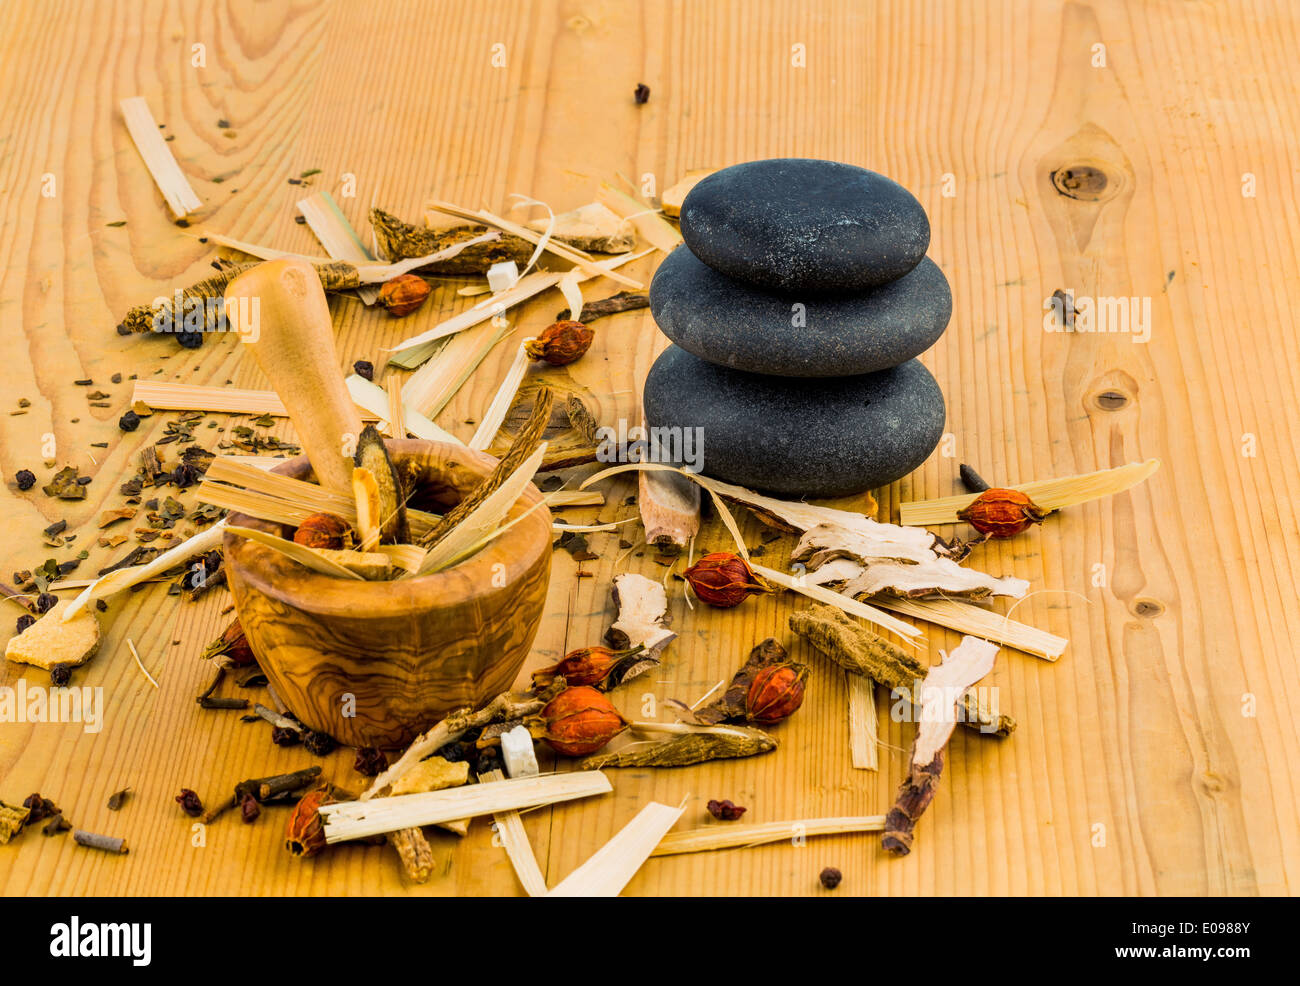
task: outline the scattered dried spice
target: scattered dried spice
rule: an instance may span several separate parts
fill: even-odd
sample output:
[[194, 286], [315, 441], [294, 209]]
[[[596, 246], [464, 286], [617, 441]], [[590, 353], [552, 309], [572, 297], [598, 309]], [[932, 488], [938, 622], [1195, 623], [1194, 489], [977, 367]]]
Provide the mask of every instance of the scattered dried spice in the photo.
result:
[[50, 669], [51, 684], [57, 687], [65, 687], [71, 682], [73, 665], [66, 663], [56, 663]]
[[374, 377], [374, 367], [372, 362], [365, 360], [356, 360], [353, 365], [354, 372], [359, 376], [368, 381], [373, 381]]
[[36, 622], [36, 617], [29, 613], [18, 616], [16, 623], [16, 634], [20, 634]]
[[419, 309], [431, 294], [430, 285], [421, 277], [408, 273], [389, 280], [382, 285], [377, 297], [377, 302], [393, 317], [403, 317]]
[[30, 813], [29, 808], [12, 806], [0, 801], [0, 845], [6, 844], [23, 829]]
[[78, 468], [74, 466], [66, 466], [55, 474], [47, 485], [42, 488], [44, 493], [49, 496], [67, 500], [84, 500], [87, 494], [83, 484], [78, 482]]
[[827, 890], [833, 890], [837, 888], [842, 880], [842, 875], [839, 869], [831, 867], [825, 867], [819, 875], [820, 884]]
[[[649, 306], [648, 294], [624, 291], [605, 299], [583, 304], [581, 312], [584, 325], [599, 318], [627, 311], [645, 308]], [[557, 322], [562, 322], [570, 319], [571, 310], [566, 308], [555, 315]]]
[[778, 746], [775, 739], [757, 728], [746, 726], [719, 725], [690, 729], [665, 741], [642, 746], [630, 746], [620, 751], [587, 758], [580, 765], [582, 769], [600, 769], [610, 767], [668, 767], [687, 766], [718, 759], [742, 758], [772, 752]]
[[1049, 512], [1039, 507], [1023, 492], [1004, 488], [990, 488], [981, 493], [971, 504], [957, 512], [958, 519], [965, 521], [982, 534], [995, 539], [1009, 538], [1044, 520]]
[[552, 366], [562, 366], [570, 364], [581, 358], [588, 350], [594, 338], [594, 332], [581, 322], [573, 321], [557, 321], [541, 332], [539, 336], [525, 343], [525, 352], [530, 359], [544, 361]]
[[127, 800], [131, 792], [131, 788], [127, 787], [116, 792], [111, 795], [107, 803], [108, 810], [117, 811], [121, 809]]
[[181, 806], [181, 810], [191, 817], [198, 817], [203, 814], [203, 805], [201, 800], [195, 791], [184, 787], [174, 800]]
[[128, 410], [119, 419], [118, 425], [120, 430], [124, 432], [134, 432], [139, 426], [141, 419], [139, 415], [133, 410]]
[[583, 756], [594, 753], [630, 725], [599, 690], [588, 686], [567, 688], [540, 711], [545, 724], [544, 738], [553, 749], [566, 756]]
[[634, 100], [637, 105], [643, 105], [648, 102], [650, 95], [650, 88], [643, 83], [639, 83], [634, 90]]
[[22, 469], [15, 474], [15, 481], [19, 490], [24, 491], [30, 490], [36, 484], [36, 476], [30, 470]]
[[[369, 217], [373, 233], [380, 248], [390, 262], [431, 255], [465, 240], [478, 237], [490, 231], [484, 225], [464, 225], [435, 229], [407, 223], [379, 208], [372, 208]], [[497, 263], [513, 261], [522, 268], [528, 261], [535, 247], [531, 242], [503, 232], [498, 239], [467, 247], [455, 256], [420, 269], [431, 273], [446, 274], [481, 274]]]
[[639, 645], [634, 648], [616, 651], [602, 646], [587, 647], [572, 651], [556, 664], [532, 673], [533, 689], [542, 689], [551, 686], [557, 677], [562, 677], [571, 686], [592, 686], [605, 692], [658, 664], [657, 660], [644, 656], [644, 646]]
[[294, 532], [292, 540], [296, 543], [313, 548], [339, 550], [345, 548], [352, 534], [352, 527], [344, 518], [332, 513], [321, 512], [307, 516]]
[[776, 592], [776, 587], [755, 573], [747, 561], [738, 555], [730, 552], [717, 552], [706, 555], [682, 574], [701, 601], [718, 608], [729, 608], [739, 605], [751, 594]]
[[279, 726], [273, 726], [271, 733], [271, 740], [275, 745], [287, 747], [296, 745], [300, 743], [302, 739], [302, 735], [300, 731], [294, 728]]
[[709, 800], [706, 806], [707, 810], [714, 818], [725, 821], [736, 821], [747, 811], [745, 807], [738, 806], [729, 800]]
[[42, 592], [36, 598], [34, 603], [36, 612], [43, 615], [56, 605], [58, 601], [57, 597], [53, 593], [47, 592]]
[[[376, 776], [388, 767], [388, 759], [382, 750], [376, 747], [366, 747], [357, 749], [353, 765], [353, 769], [364, 776], [371, 777]], [[450, 744], [457, 747], [457, 753], [461, 753], [458, 744]]]
[[71, 825], [61, 813], [50, 818], [42, 830], [42, 835], [47, 837], [72, 829]]
[[246, 823], [251, 823], [260, 815], [261, 807], [256, 797], [251, 793], [246, 793], [241, 797], [239, 805], [242, 821]]

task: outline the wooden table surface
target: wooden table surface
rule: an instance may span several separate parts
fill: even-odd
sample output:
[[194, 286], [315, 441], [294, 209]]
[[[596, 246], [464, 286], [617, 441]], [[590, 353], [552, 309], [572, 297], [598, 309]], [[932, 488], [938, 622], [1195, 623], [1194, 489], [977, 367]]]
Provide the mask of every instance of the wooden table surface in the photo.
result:
[[[628, 886], [628, 894], [813, 894], [823, 866], [840, 867], [849, 894], [1291, 894], [1300, 884], [1300, 687], [1296, 569], [1300, 353], [1290, 298], [1299, 284], [1297, 9], [1287, 3], [953, 2], [239, 2], [104, 4], [29, 1], [0, 4], [6, 91], [0, 124], [0, 406], [2, 575], [90, 547], [80, 576], [128, 551], [94, 547], [98, 513], [121, 502], [117, 487], [175, 414], [157, 414], [129, 435], [116, 428], [131, 391], [110, 376], [258, 388], [267, 382], [234, 339], [212, 338], [198, 351], [113, 331], [126, 309], [202, 276], [215, 251], [172, 223], [120, 119], [119, 99], [144, 95], [204, 204], [194, 226], [299, 252], [320, 252], [294, 211], [305, 190], [286, 181], [312, 168], [365, 236], [370, 204], [416, 219], [429, 196], [503, 211], [515, 192], [567, 209], [592, 201], [598, 181], [623, 175], [658, 192], [689, 170], [784, 154], [842, 160], [885, 172], [915, 192], [932, 217], [932, 255], [953, 284], [954, 320], [925, 360], [947, 394], [949, 436], [919, 471], [878, 495], [883, 520], [904, 500], [954, 494], [961, 461], [1006, 484], [1161, 458], [1162, 470], [1134, 491], [1057, 515], [1029, 535], [979, 549], [984, 569], [1031, 579], [1034, 592], [1015, 617], [1071, 640], [1057, 664], [1005, 649], [989, 679], [1020, 728], [1002, 742], [958, 731], [943, 780], [908, 859], [887, 857], [872, 834], [651, 860]], [[0, 889], [7, 894], [515, 894], [521, 889], [484, 821], [465, 838], [432, 834], [439, 870], [426, 887], [408, 886], [387, 847], [343, 847], [304, 864], [281, 849], [283, 812], [246, 826], [227, 815], [197, 836], [171, 799], [184, 786], [214, 801], [236, 781], [313, 763], [306, 751], [271, 746], [266, 728], [194, 705], [207, 671], [197, 653], [227, 622], [225, 589], [189, 604], [155, 587], [110, 602], [104, 648], [74, 683], [103, 688], [103, 725], [0, 723], [0, 796], [11, 803], [40, 790], [81, 827], [127, 837], [132, 854], [114, 858], [31, 832], [0, 850]], [[784, 628], [794, 597], [756, 598], [735, 611], [690, 610], [672, 582], [676, 640], [661, 671], [614, 694], [630, 713], [668, 719], [664, 698], [695, 699], [739, 664], [755, 641], [774, 634], [814, 668], [807, 700], [769, 756], [674, 770], [613, 770], [614, 795], [524, 816], [547, 881], [561, 880], [650, 800], [688, 806], [679, 828], [706, 824], [705, 800], [730, 797], [756, 822], [885, 812], [897, 788], [914, 727], [890, 721], [883, 689], [880, 772], [850, 767], [844, 676]], [[598, 639], [612, 618], [610, 577], [623, 569], [664, 577], [650, 553], [628, 555], [603, 533], [581, 580], [569, 554], [557, 551], [548, 609], [526, 671]], [[598, 322], [595, 346], [570, 376], [594, 395], [604, 424], [636, 420], [640, 382], [665, 341], [645, 311]], [[469, 305], [450, 280], [418, 314], [399, 322], [349, 299], [332, 300], [342, 368]], [[1046, 333], [1043, 302], [1060, 288], [1081, 296], [1150, 299], [1150, 335]], [[515, 349], [500, 345], [437, 420], [467, 439]], [[29, 467], [46, 483], [49, 463], [77, 465], [94, 480], [79, 504], [16, 491], [14, 473]], [[564, 303], [554, 291], [512, 312], [516, 340], [547, 325]], [[565, 512], [580, 522], [633, 517], [624, 480], [607, 486], [607, 507]], [[1101, 192], [1061, 195], [1050, 176], [1087, 165], [1105, 175]], [[63, 517], [80, 538], [68, 548], [43, 547], [40, 529]], [[48, 684], [44, 672], [5, 663], [0, 684]], [[356, 785], [349, 751], [324, 760], [329, 776]], [[725, 549], [729, 538], [713, 518], [695, 551]], [[211, 415], [222, 427], [195, 431], [208, 446], [246, 416]], [[930, 661], [958, 637], [926, 625]], [[135, 795], [118, 814], [106, 810], [108, 794], [129, 785]], [[765, 561], [780, 568], [792, 540], [770, 544]], [[128, 638], [161, 686], [155, 690], [128, 654]], [[608, 280], [586, 287], [588, 300], [618, 291]], [[629, 268], [647, 283], [660, 254]], [[87, 405], [93, 388], [110, 392], [110, 408]], [[6, 637], [20, 609], [2, 601]], [[751, 545], [763, 529], [740, 510]], [[630, 98], [640, 81], [652, 91], [643, 107]]]

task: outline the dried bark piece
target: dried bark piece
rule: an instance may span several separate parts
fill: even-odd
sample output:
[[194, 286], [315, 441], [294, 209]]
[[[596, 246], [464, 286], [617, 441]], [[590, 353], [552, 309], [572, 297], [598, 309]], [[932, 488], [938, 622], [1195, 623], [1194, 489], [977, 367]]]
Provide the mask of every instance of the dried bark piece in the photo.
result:
[[[584, 303], [581, 312], [581, 320], [585, 325], [597, 319], [626, 311], [642, 309], [649, 307], [649, 299], [647, 294], [628, 291], [623, 291], [604, 299], [589, 303]], [[570, 309], [566, 308], [557, 314], [556, 321], [562, 321], [571, 318]]]
[[549, 387], [554, 393], [551, 413], [542, 434], [548, 448], [538, 472], [548, 472], [596, 461], [598, 449], [596, 418], [585, 400], [575, 392], [534, 378], [526, 378], [517, 391], [500, 427], [486, 451], [498, 459], [504, 457], [523, 428], [527, 426], [541, 389]]
[[1030, 585], [1026, 580], [1013, 577], [995, 577], [960, 565], [949, 559], [936, 559], [921, 565], [904, 565], [889, 563], [868, 565], [846, 583], [840, 591], [855, 598], [884, 594], [904, 598], [919, 598], [938, 595], [947, 598], [958, 597], [974, 600], [995, 596], [1023, 597]]
[[393, 784], [390, 794], [394, 796], [407, 794], [422, 793], [460, 786], [468, 782], [469, 772], [469, 763], [464, 761], [452, 762], [442, 757], [434, 756], [420, 762], [407, 773]]
[[434, 859], [432, 850], [421, 829], [417, 827], [411, 827], [386, 834], [389, 843], [396, 850], [405, 872], [410, 880], [417, 884], [425, 884], [431, 876], [434, 868]]
[[[555, 216], [551, 234], [553, 238], [587, 252], [614, 254], [630, 252], [636, 245], [636, 234], [632, 223], [616, 214], [602, 203], [591, 203]], [[525, 224], [527, 228], [543, 234], [551, 224], [552, 219], [536, 219]]]
[[[367, 425], [361, 433], [354, 457], [354, 466], [368, 471], [375, 481], [375, 489], [378, 499], [378, 514], [375, 518], [380, 537], [373, 543], [393, 544], [410, 542], [410, 538], [405, 507], [406, 495], [382, 437], [373, 425]], [[368, 545], [368, 539], [363, 535], [363, 545]]]
[[940, 665], [931, 668], [918, 690], [921, 701], [920, 723], [910, 759], [908, 773], [899, 789], [894, 806], [887, 815], [882, 847], [896, 856], [907, 855], [912, 847], [914, 826], [935, 795], [944, 763], [944, 749], [956, 725], [958, 698], [991, 671], [999, 649], [996, 644], [968, 636], [946, 656]]
[[595, 755], [581, 762], [580, 769], [591, 770], [609, 767], [665, 767], [686, 766], [718, 759], [741, 758], [773, 752], [777, 746], [776, 739], [759, 729], [743, 726], [714, 726], [688, 731], [664, 742], [645, 747], [630, 747], [620, 751]]
[[642, 645], [645, 658], [657, 660], [664, 649], [677, 637], [669, 627], [670, 619], [666, 592], [662, 584], [635, 573], [624, 573], [614, 577], [611, 594], [619, 615], [605, 634], [606, 641], [617, 650], [628, 650]]
[[[390, 262], [426, 256], [461, 242], [481, 236], [490, 230], [484, 225], [458, 225], [434, 229], [407, 223], [382, 209], [372, 208], [369, 218], [379, 246]], [[419, 269], [430, 273], [447, 274], [481, 274], [497, 263], [513, 261], [522, 268], [528, 261], [533, 251], [533, 243], [503, 232], [498, 240], [467, 247], [455, 256]]]
[[60, 600], [22, 634], [12, 637], [6, 646], [5, 655], [7, 660], [24, 663], [48, 670], [59, 664], [78, 666], [86, 662], [97, 652], [101, 641], [100, 626], [93, 611], [84, 609], [65, 621], [62, 614], [67, 608], [66, 601]]
[[[815, 605], [811, 609], [794, 612], [789, 618], [790, 630], [807, 640], [819, 651], [849, 672], [866, 677], [915, 701], [913, 692], [917, 683], [926, 677], [928, 670], [916, 657], [854, 621], [840, 610], [828, 605]], [[1016, 720], [1008, 715], [996, 714], [982, 705], [972, 696], [966, 695], [961, 698], [962, 724], [984, 733], [1006, 736], [1016, 729]]]
[[701, 499], [699, 486], [684, 477], [673, 473], [643, 471], [638, 474], [638, 492], [637, 501], [648, 545], [663, 554], [680, 554], [699, 532], [701, 520]]

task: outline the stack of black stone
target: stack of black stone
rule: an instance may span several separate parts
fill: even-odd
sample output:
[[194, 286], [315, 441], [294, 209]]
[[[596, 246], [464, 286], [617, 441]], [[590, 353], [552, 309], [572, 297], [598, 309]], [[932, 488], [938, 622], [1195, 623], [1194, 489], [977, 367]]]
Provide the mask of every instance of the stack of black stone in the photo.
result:
[[683, 202], [680, 219], [684, 243], [660, 265], [650, 289], [651, 312], [661, 330], [675, 343], [657, 359], [644, 384], [643, 408], [651, 429], [699, 429], [705, 475], [789, 497], [846, 495], [885, 485], [917, 468], [935, 448], [944, 430], [945, 408], [939, 385], [915, 357], [935, 343], [950, 321], [952, 298], [944, 273], [925, 255], [931, 235], [924, 208], [907, 190], [880, 174], [850, 165], [812, 159], [770, 159], [732, 166], [699, 181]]

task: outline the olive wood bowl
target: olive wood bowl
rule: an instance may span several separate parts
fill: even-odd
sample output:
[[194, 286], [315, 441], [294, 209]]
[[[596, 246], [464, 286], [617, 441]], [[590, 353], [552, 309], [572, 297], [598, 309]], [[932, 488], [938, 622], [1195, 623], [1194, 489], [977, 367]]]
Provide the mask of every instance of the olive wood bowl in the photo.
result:
[[[229, 580], [241, 626], [263, 670], [288, 709], [306, 725], [351, 746], [401, 747], [454, 709], [477, 706], [511, 687], [531, 647], [545, 606], [551, 562], [551, 517], [536, 486], [528, 485], [506, 520], [532, 512], [469, 558], [441, 572], [394, 581], [354, 581], [316, 573], [267, 546], [228, 533], [223, 540]], [[416, 490], [408, 505], [437, 513], [451, 508], [492, 471], [497, 461], [486, 454], [450, 444], [418, 440], [389, 441], [385, 442], [406, 488]], [[292, 538], [291, 527], [232, 513], [228, 522]], [[272, 470], [297, 479], [315, 479], [306, 456], [299, 456]]]

